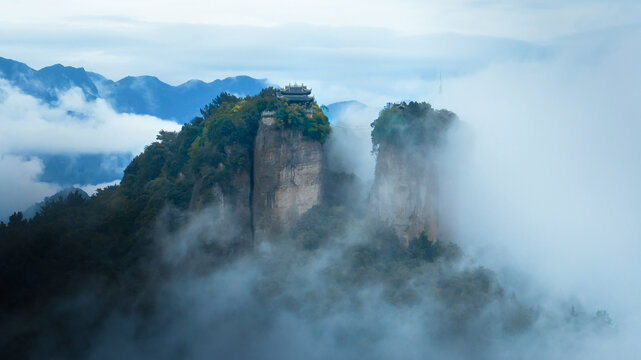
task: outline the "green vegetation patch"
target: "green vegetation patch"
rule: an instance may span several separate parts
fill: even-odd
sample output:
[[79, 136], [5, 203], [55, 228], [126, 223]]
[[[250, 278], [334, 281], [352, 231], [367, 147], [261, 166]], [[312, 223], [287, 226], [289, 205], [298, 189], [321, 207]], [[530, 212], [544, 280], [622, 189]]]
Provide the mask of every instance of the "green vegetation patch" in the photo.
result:
[[[8, 224], [0, 223], [0, 260], [4, 265], [3, 280], [7, 296], [0, 297], [0, 304], [6, 307], [25, 306], [33, 301], [65, 291], [73, 282], [69, 281], [69, 273], [85, 277], [98, 276], [112, 283], [135, 283], [141, 281], [135, 269], [154, 253], [153, 232], [162, 210], [169, 208], [180, 214], [182, 210], [197, 209], [212, 199], [212, 186], [218, 186], [224, 194], [231, 194], [249, 184], [235, 181], [241, 174], [246, 180], [251, 173], [254, 143], [262, 111], [277, 111], [279, 126], [286, 128], [300, 128], [308, 138], [323, 141], [329, 133], [328, 119], [314, 102], [309, 110], [277, 98], [275, 89], [269, 87], [257, 95], [243, 98], [223, 93], [201, 110], [201, 115], [182, 127], [180, 132], [160, 132], [156, 141], [149, 145], [127, 167], [120, 185], [104, 188], [87, 200], [75, 194], [47, 205], [32, 220], [25, 220], [20, 213], [13, 214]], [[131, 276], [137, 280], [124, 281]]]
[[324, 142], [331, 132], [331, 128], [327, 117], [318, 105], [313, 103], [308, 107], [282, 100], [277, 103], [276, 108], [276, 123], [283, 128], [291, 128], [300, 129], [303, 133], [303, 135], [311, 139]]
[[404, 102], [397, 104], [393, 104], [389, 103], [379, 114], [379, 116], [371, 125], [373, 129], [371, 134], [374, 152], [382, 144], [387, 144], [397, 147], [408, 145], [416, 145], [423, 144], [428, 145], [437, 144], [442, 138], [444, 132], [457, 118], [455, 114], [447, 110], [434, 110], [431, 105], [425, 102], [417, 102], [413, 101], [408, 103]]

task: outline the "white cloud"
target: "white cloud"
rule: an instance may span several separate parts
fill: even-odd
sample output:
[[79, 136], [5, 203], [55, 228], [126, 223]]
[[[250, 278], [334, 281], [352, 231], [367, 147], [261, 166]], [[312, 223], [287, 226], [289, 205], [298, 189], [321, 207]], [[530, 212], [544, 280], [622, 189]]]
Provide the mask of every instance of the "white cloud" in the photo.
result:
[[159, 130], [177, 131], [181, 125], [149, 116], [116, 113], [104, 100], [86, 101], [78, 88], [60, 95], [60, 101], [54, 106], [50, 106], [12, 87], [5, 81], [0, 79], [0, 200], [0, 219], [13, 212], [21, 210], [59, 190], [59, 186], [41, 182], [37, 180], [43, 169], [42, 163], [36, 158], [29, 155], [36, 153], [53, 154], [69, 153], [131, 153], [136, 154], [142, 151], [146, 145], [154, 141]]
[[641, 212], [641, 109], [638, 105], [638, 96], [641, 92], [641, 46], [638, 40], [641, 31], [635, 30], [611, 39], [612, 48], [605, 52], [599, 47], [572, 48], [554, 61], [541, 64], [497, 65], [470, 77], [447, 81], [440, 104], [458, 113], [464, 123], [452, 140], [463, 152], [452, 156], [448, 165], [456, 168], [454, 184], [449, 177], [447, 202], [452, 227], [467, 250], [478, 256], [479, 262], [495, 269], [510, 269], [503, 274], [508, 278], [515, 268], [531, 275], [534, 282], [558, 296], [577, 296], [587, 307], [608, 309], [622, 335], [612, 344], [597, 344], [610, 350], [639, 348], [635, 344], [641, 331], [637, 308], [641, 300], [640, 262]]
[[351, 173], [352, 172], [361, 180], [367, 183], [373, 182], [374, 178], [375, 163], [376, 159], [372, 152], [371, 133], [371, 124], [378, 115], [378, 108], [368, 107], [361, 104], [351, 104], [332, 116], [332, 132], [326, 144], [328, 160], [332, 171]]
[[103, 189], [109, 186], [117, 185], [120, 183], [120, 179], [109, 182], [97, 184], [81, 185], [82, 184], [75, 185], [75, 187], [79, 187], [89, 195], [94, 195], [97, 191], [99, 189]]
[[45, 197], [50, 195], [61, 189], [58, 185], [41, 182], [37, 180], [42, 171], [42, 163], [37, 159], [27, 159], [17, 156], [4, 154], [0, 154], [0, 220], [4, 220], [15, 211], [23, 210], [31, 205], [40, 201]]
[[58, 103], [54, 106], [50, 106], [12, 87], [5, 80], [0, 80], [0, 90], [4, 94], [0, 103], [0, 153], [96, 153], [125, 152], [138, 153], [142, 151], [145, 145], [153, 141], [159, 130], [175, 131], [180, 129], [180, 125], [151, 116], [116, 113], [107, 102], [101, 99], [89, 102], [85, 100], [80, 89], [73, 89], [61, 95]]

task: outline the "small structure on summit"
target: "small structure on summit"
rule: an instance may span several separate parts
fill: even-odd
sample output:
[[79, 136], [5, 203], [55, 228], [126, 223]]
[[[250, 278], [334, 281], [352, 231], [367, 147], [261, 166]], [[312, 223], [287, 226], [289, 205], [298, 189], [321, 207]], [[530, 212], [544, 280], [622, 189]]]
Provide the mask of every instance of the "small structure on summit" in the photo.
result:
[[286, 98], [289, 102], [299, 103], [302, 105], [307, 105], [314, 101], [314, 97], [310, 96], [312, 89], [308, 89], [304, 84], [299, 85], [295, 83], [294, 85], [289, 84], [283, 89], [277, 90], [277, 98]]

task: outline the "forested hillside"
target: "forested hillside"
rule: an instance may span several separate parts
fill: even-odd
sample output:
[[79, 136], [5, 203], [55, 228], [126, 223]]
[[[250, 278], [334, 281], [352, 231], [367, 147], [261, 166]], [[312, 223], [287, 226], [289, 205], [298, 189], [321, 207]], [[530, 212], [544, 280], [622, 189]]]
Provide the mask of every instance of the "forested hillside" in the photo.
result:
[[[400, 318], [406, 317], [430, 346], [424, 351], [469, 356], [477, 349], [491, 348], [492, 338], [518, 339], [531, 332], [544, 310], [523, 302], [503, 288], [491, 270], [461, 263], [461, 250], [444, 235], [435, 241], [424, 232], [404, 242], [391, 223], [370, 216], [362, 182], [351, 173], [322, 173], [325, 189], [321, 201], [300, 216], [294, 225], [254, 244], [234, 235], [238, 224], [219, 210], [239, 190], [235, 175], [252, 172], [255, 139], [264, 110], [275, 112], [275, 127], [289, 135], [294, 128], [307, 140], [322, 143], [330, 134], [328, 119], [314, 102], [307, 109], [277, 97], [274, 88], [265, 89], [259, 95], [241, 98], [224, 93], [202, 109], [201, 114], [177, 133], [164, 132], [128, 165], [120, 185], [107, 187], [88, 199], [77, 193], [44, 204], [40, 212], [28, 221], [16, 212], [7, 224], [0, 224], [0, 281], [4, 286], [0, 301], [0, 347], [3, 358], [36, 358], [139, 357], [154, 354], [161, 358], [198, 358], [206, 354], [220, 354], [224, 358], [256, 358], [279, 346], [282, 335], [289, 339], [293, 327], [312, 334], [327, 333], [326, 345], [340, 355], [367, 354], [368, 359], [380, 357], [376, 350], [397, 320], [379, 318], [381, 308]], [[425, 139], [440, 139], [454, 115], [448, 112], [435, 112], [427, 103], [389, 104], [374, 122], [372, 135], [375, 145], [392, 141], [398, 152]], [[570, 324], [577, 327], [610, 325], [606, 312], [591, 316], [572, 307], [569, 318], [548, 317], [545, 324], [553, 329]], [[417, 137], [409, 140], [397, 136], [410, 134]], [[194, 342], [195, 333], [206, 337]], [[463, 349], [456, 344], [474, 344]], [[345, 335], [356, 341], [342, 341]], [[223, 341], [230, 334], [235, 340]]]
[[4, 292], [2, 305], [10, 307], [24, 306], [38, 299], [61, 292], [72, 283], [66, 275], [116, 278], [133, 276], [128, 267], [137, 266], [150, 254], [153, 247], [151, 237], [155, 221], [164, 208], [176, 213], [175, 221], [178, 225], [195, 198], [204, 207], [211, 199], [211, 187], [217, 183], [225, 193], [234, 191], [230, 178], [235, 173], [250, 170], [253, 153], [253, 144], [261, 112], [265, 110], [277, 111], [280, 127], [299, 128], [310, 138], [322, 140], [329, 134], [330, 128], [326, 117], [316, 104], [312, 106], [316, 109], [312, 118], [306, 117], [303, 107], [277, 99], [273, 88], [267, 88], [258, 95], [244, 98], [223, 94], [202, 109], [202, 115], [183, 127], [179, 133], [161, 132], [156, 140], [130, 163], [120, 184], [100, 190], [88, 200], [79, 195], [73, 195], [66, 199], [50, 202], [31, 220], [25, 220], [20, 213], [14, 214], [6, 225], [0, 223], [0, 242], [4, 282], [12, 290]]

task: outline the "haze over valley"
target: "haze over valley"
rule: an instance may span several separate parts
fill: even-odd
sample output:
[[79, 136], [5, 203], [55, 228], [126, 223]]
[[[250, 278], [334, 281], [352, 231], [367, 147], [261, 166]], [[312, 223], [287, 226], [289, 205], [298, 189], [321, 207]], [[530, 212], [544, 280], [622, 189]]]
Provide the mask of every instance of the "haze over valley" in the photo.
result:
[[0, 20], [0, 259], [0, 352], [2, 358], [321, 359], [635, 359], [639, 352], [641, 289], [638, 255], [641, 251], [641, 112], [638, 105], [641, 83], [641, 5], [629, 1], [517, 2], [364, 2], [309, 4], [288, 1], [270, 6], [251, 0], [235, 5], [192, 0], [186, 2], [85, 4], [32, 0], [4, 6]]

